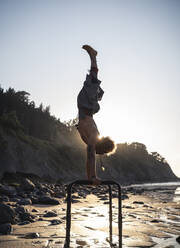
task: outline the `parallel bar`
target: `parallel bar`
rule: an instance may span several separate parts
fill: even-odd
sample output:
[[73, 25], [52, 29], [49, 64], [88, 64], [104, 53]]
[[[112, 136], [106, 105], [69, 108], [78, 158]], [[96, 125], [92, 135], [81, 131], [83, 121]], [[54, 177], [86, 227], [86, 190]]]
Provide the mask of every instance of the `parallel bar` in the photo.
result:
[[[109, 180], [105, 180], [107, 181], [103, 181], [98, 185], [108, 185], [109, 187], [109, 230], [109, 234], [110, 244], [112, 247], [112, 192], [111, 185], [116, 185], [118, 188], [118, 226], [119, 244], [119, 248], [122, 248], [122, 223], [121, 196], [121, 188], [119, 184], [117, 182]], [[64, 246], [64, 248], [69, 248], [70, 246], [70, 239], [71, 219], [71, 193], [73, 185], [92, 185], [94, 186], [93, 182], [89, 180], [77, 180], [68, 185], [67, 190], [67, 202], [66, 221], [66, 238]]]
[[111, 185], [107, 185], [109, 186], [109, 237], [110, 245], [112, 245], [112, 194]]
[[69, 184], [67, 188], [67, 204], [66, 219], [66, 238], [64, 248], [69, 248], [70, 242], [70, 237], [71, 221], [71, 191], [73, 184]]
[[119, 240], [119, 247], [121, 248], [122, 246], [122, 209], [121, 194], [121, 189], [120, 185], [116, 185], [118, 186], [118, 224]]

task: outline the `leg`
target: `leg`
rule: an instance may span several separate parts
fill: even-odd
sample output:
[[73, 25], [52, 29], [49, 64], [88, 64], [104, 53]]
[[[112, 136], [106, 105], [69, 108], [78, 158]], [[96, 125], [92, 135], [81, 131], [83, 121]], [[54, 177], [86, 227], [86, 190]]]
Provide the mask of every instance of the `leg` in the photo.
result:
[[97, 78], [98, 69], [96, 57], [97, 55], [97, 51], [93, 49], [93, 48], [88, 45], [84, 45], [82, 48], [85, 50], [86, 50], [90, 57], [91, 62], [91, 66], [90, 73], [93, 77]]

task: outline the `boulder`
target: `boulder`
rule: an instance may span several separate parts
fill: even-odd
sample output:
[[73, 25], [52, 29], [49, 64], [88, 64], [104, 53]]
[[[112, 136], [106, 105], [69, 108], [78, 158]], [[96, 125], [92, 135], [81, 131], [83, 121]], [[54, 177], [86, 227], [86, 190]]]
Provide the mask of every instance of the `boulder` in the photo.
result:
[[29, 191], [33, 191], [35, 189], [35, 185], [29, 180], [30, 179], [24, 178], [22, 181], [20, 186], [22, 190]]
[[43, 196], [38, 198], [38, 202], [36, 203], [40, 204], [44, 204], [57, 205], [59, 204], [59, 201], [49, 196]]
[[15, 218], [15, 212], [13, 208], [9, 206], [4, 204], [0, 204], [0, 224], [9, 223], [14, 224], [16, 223]]
[[34, 221], [33, 219], [36, 217], [27, 212], [26, 212], [22, 214], [19, 214], [19, 217], [22, 222], [25, 221], [35, 222]]
[[53, 219], [52, 221], [51, 219], [51, 225], [57, 225], [62, 223], [62, 221], [57, 219]]
[[32, 232], [34, 233], [29, 233], [24, 236], [25, 238], [30, 239], [39, 238], [40, 237], [39, 233]]
[[4, 195], [0, 197], [0, 202], [9, 202], [9, 198], [6, 196]]
[[0, 194], [9, 196], [13, 196], [17, 194], [16, 189], [14, 187], [1, 184], [0, 185]]
[[32, 203], [32, 201], [28, 198], [24, 199], [22, 199], [17, 203], [20, 205], [31, 205]]
[[12, 231], [12, 225], [10, 223], [6, 223], [4, 224], [0, 224], [0, 234], [6, 235], [11, 233]]
[[22, 214], [26, 213], [26, 212], [25, 208], [21, 206], [17, 206], [15, 209], [15, 212], [18, 214]]
[[180, 244], [180, 237], [179, 235], [176, 239], [177, 243]]
[[52, 211], [49, 211], [42, 216], [44, 217], [56, 217], [58, 215], [56, 213]]
[[18, 223], [18, 225], [26, 225], [32, 223], [29, 221], [25, 221]]

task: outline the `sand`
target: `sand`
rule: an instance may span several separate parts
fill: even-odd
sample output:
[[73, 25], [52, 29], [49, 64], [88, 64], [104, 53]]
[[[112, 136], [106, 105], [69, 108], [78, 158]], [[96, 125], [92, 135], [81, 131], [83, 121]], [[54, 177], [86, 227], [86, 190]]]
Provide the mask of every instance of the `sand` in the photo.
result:
[[[179, 199], [174, 197], [175, 191], [174, 189], [149, 190], [139, 193], [131, 192], [127, 193], [128, 199], [122, 200], [123, 226], [123, 248], [136, 247], [173, 248], [180, 247], [176, 240], [177, 237], [180, 236], [180, 203]], [[13, 225], [13, 231], [11, 235], [0, 235], [0, 248], [30, 248], [34, 247], [39, 248], [48, 248], [63, 247], [66, 233], [65, 234], [66, 220], [66, 203], [62, 202], [60, 205], [54, 206], [32, 205], [25, 206], [29, 212], [36, 216], [36, 222], [25, 225]], [[109, 224], [108, 203], [107, 205], [108, 195], [105, 200], [101, 200], [95, 194], [90, 194], [83, 198], [79, 198], [77, 203], [72, 203], [72, 218], [71, 241], [71, 247], [73, 248], [77, 247], [106, 248], [110, 247], [108, 240], [109, 240], [109, 235], [108, 230]], [[118, 244], [117, 207], [117, 198], [113, 198], [113, 238], [114, 248]], [[45, 211], [53, 211], [57, 213], [58, 217], [43, 217]], [[26, 235], [30, 233], [38, 233], [40, 237], [34, 238], [28, 238]], [[51, 224], [51, 220], [60, 220], [61, 224], [53, 225]], [[37, 212], [32, 212], [33, 208], [37, 210]], [[42, 217], [42, 220], [37, 220]]]

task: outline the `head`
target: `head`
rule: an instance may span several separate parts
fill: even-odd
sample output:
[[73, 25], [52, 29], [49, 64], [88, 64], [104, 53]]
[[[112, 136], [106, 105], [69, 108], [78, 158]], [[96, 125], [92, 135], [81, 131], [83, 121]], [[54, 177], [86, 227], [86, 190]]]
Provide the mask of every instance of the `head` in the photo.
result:
[[102, 154], [100, 155], [112, 153], [116, 150], [116, 146], [114, 142], [115, 141], [113, 141], [108, 137], [102, 137], [100, 140], [99, 138], [96, 144], [96, 154]]

